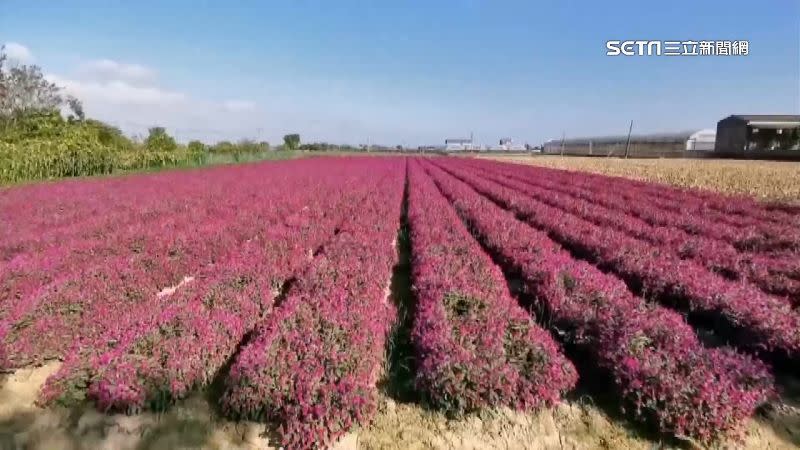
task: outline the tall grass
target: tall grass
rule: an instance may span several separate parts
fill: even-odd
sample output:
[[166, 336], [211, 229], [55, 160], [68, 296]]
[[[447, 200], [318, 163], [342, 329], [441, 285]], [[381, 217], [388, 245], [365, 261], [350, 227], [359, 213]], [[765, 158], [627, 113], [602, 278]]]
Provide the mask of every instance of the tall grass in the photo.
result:
[[239, 163], [296, 157], [297, 151], [269, 151], [269, 144], [244, 141], [208, 147], [196, 141], [187, 145], [179, 145], [161, 129], [157, 140], [148, 138], [144, 143], [133, 142], [116, 129], [98, 121], [90, 120], [72, 121], [63, 119], [57, 111], [32, 114], [0, 122], [0, 184], [7, 184], [68, 177], [102, 175], [123, 172], [160, 170], [169, 168], [196, 167], [207, 165]]

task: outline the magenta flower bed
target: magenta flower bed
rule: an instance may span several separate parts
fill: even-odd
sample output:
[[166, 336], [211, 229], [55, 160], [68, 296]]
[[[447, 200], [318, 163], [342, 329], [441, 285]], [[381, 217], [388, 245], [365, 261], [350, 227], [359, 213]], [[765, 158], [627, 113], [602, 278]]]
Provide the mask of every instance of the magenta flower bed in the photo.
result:
[[[800, 233], [797, 228], [800, 223], [800, 215], [791, 216], [779, 211], [767, 211], [764, 206], [750, 199], [745, 200], [708, 192], [702, 194], [714, 199], [697, 200], [692, 192], [681, 192], [669, 187], [623, 179], [576, 172], [489, 163], [483, 167], [498, 170], [529, 182], [541, 179], [563, 186], [574, 186], [592, 194], [603, 194], [623, 201], [627, 212], [633, 213], [655, 225], [673, 226], [687, 232], [725, 241], [744, 251], [772, 251], [784, 249], [800, 251]], [[723, 212], [720, 207], [728, 208]]]
[[[213, 236], [212, 230], [216, 230], [217, 240], [210, 239], [190, 249], [183, 246], [179, 239], [164, 229], [149, 228], [145, 225], [135, 227], [134, 238], [128, 241], [133, 246], [143, 243], [133, 251], [122, 246], [116, 255], [104, 258], [100, 257], [88, 267], [69, 276], [59, 276], [54, 283], [37, 288], [14, 304], [4, 322], [0, 326], [10, 326], [8, 334], [2, 335], [4, 343], [9, 352], [8, 366], [17, 367], [62, 355], [79, 333], [96, 331], [82, 326], [86, 320], [93, 321], [103, 310], [112, 311], [125, 305], [132, 305], [149, 296], [153, 296], [162, 288], [176, 284], [185, 275], [192, 273], [196, 255], [218, 253], [224, 246], [235, 245], [235, 234], [223, 234], [224, 223], [209, 223], [198, 227], [195, 231], [200, 238]], [[213, 250], [207, 244], [217, 244]]]
[[330, 243], [326, 244], [305, 272], [300, 275], [285, 299], [255, 330], [255, 337], [238, 352], [227, 379], [223, 408], [233, 416], [273, 420], [279, 422], [283, 444], [290, 448], [312, 448], [329, 444], [356, 424], [366, 422], [376, 410], [376, 384], [383, 360], [385, 340], [394, 320], [394, 310], [388, 297], [388, 285], [397, 254], [393, 244], [398, 229], [403, 188], [403, 166], [393, 160], [395, 170], [389, 173], [376, 172], [374, 167], [364, 168], [381, 181], [378, 189], [362, 203]]
[[750, 197], [724, 194], [707, 190], [683, 188], [669, 185], [589, 173], [580, 171], [572, 171], [535, 167], [516, 166], [521, 170], [529, 170], [529, 174], [540, 173], [547, 173], [548, 177], [563, 177], [577, 184], [584, 184], [589, 187], [597, 185], [621, 192], [634, 192], [646, 199], [654, 201], [666, 208], [676, 212], [684, 212], [689, 211], [709, 216], [735, 226], [745, 226], [765, 224], [792, 225], [800, 224], [800, 209], [791, 204], [773, 203], [762, 203]]
[[[131, 247], [133, 238], [139, 238], [140, 243], [148, 243], [143, 237], [130, 234], [129, 226], [140, 224], [143, 231], [149, 230], [165, 232], [178, 230], [176, 220], [184, 229], [190, 222], [200, 223], [214, 216], [229, 216], [237, 210], [238, 193], [264, 192], [266, 199], [277, 196], [281, 190], [268, 186], [255, 190], [234, 182], [246, 180], [252, 176], [248, 171], [216, 170], [201, 173], [187, 172], [105, 180], [77, 181], [31, 186], [0, 193], [0, 223], [8, 226], [9, 233], [0, 244], [0, 299], [1, 303], [7, 298], [24, 296], [14, 283], [35, 278], [37, 287], [85, 269], [88, 264], [96, 264], [101, 257], [115, 255]], [[279, 174], [272, 167], [265, 167], [262, 176], [271, 178]], [[214, 176], [215, 183], [208, 183], [208, 176]]]
[[409, 204], [408, 211], [412, 252], [412, 271], [413, 287], [417, 298], [412, 340], [416, 351], [419, 388], [431, 404], [448, 412], [457, 414], [494, 406], [505, 405], [521, 409], [530, 409], [555, 404], [564, 392], [572, 388], [577, 380], [577, 374], [571, 363], [562, 356], [558, 346], [510, 296], [501, 273], [466, 230], [455, 213], [417, 164], [411, 164], [409, 178]]
[[243, 337], [269, 309], [282, 284], [311, 260], [310, 255], [329, 238], [369, 192], [370, 184], [360, 185], [361, 179], [337, 177], [339, 190], [331, 196], [322, 195], [331, 187], [326, 183], [306, 187], [301, 196], [285, 196], [298, 202], [297, 213], [281, 218], [282, 222], [263, 228], [254, 220], [249, 224], [255, 234], [243, 244], [229, 247], [228, 257], [205, 267], [172, 295], [148, 296], [123, 318], [108, 326], [106, 331], [96, 337], [82, 336], [81, 349], [75, 349], [59, 372], [48, 381], [41, 399], [44, 404], [56, 401], [63, 403], [85, 396], [84, 388], [88, 386], [88, 394], [102, 410], [135, 411], [151, 406], [159, 409], [195, 388], [207, 385], [232, 354]]
[[775, 356], [800, 363], [800, 314], [787, 300], [765, 292], [796, 297], [800, 275], [797, 244], [800, 213], [791, 208], [613, 178], [460, 159], [320, 158], [114, 178], [37, 184], [0, 191], [0, 371], [62, 359], [61, 369], [46, 382], [39, 399], [42, 405], [92, 402], [102, 411], [160, 410], [217, 380], [225, 387], [221, 406], [227, 415], [275, 421], [286, 448], [315, 448], [329, 445], [357, 424], [366, 424], [377, 408], [377, 382], [384, 367], [388, 333], [397, 320], [389, 293], [404, 188], [407, 183], [414, 306], [410, 332], [417, 388], [430, 405], [454, 415], [502, 405], [526, 411], [554, 404], [576, 384], [577, 372], [551, 335], [512, 297], [500, 267], [517, 273], [554, 333], [590, 356], [592, 364], [609, 373], [628, 414], [665, 432], [709, 442], [738, 434], [744, 419], [772, 394], [772, 380], [762, 361], [727, 348], [705, 349], [680, 314], [645, 301], [656, 300], [710, 322], [736, 345], [765, 358]]
[[[34, 258], [26, 262], [14, 261], [15, 268], [6, 279], [17, 285], [16, 294], [4, 303], [0, 324], [0, 342], [4, 345], [6, 356], [3, 366], [16, 367], [63, 355], [77, 338], [93, 339], [103, 333], [102, 322], [95, 319], [104, 316], [104, 311], [119, 310], [153, 297], [164, 288], [176, 285], [185, 277], [191, 276], [254, 237], [261, 228], [303, 210], [312, 196], [324, 197], [325, 193], [341, 187], [342, 173], [325, 178], [322, 173], [332, 168], [318, 167], [277, 187], [269, 188], [254, 180], [230, 188], [224, 198], [197, 193], [204, 201], [198, 209], [174, 211], [150, 222], [146, 211], [132, 224], [120, 224], [112, 236], [91, 237], [91, 244], [64, 242], [62, 264]], [[309, 184], [312, 175], [320, 175], [318, 184]], [[345, 175], [351, 168], [339, 166]], [[18, 280], [26, 280], [21, 290]], [[84, 326], [88, 320], [93, 326]]]
[[[591, 182], [576, 175], [564, 180], [557, 171], [530, 172], [514, 166], [488, 164], [476, 166], [480, 171], [501, 175], [504, 181], [515, 179], [534, 186], [561, 193], [606, 207], [615, 213], [620, 212], [639, 219], [633, 225], [650, 229], [661, 242], [676, 246], [683, 246], [688, 249], [687, 256], [700, 259], [724, 271], [756, 281], [767, 280], [766, 284], [800, 280], [800, 255], [792, 251], [795, 241], [800, 242], [797, 227], [800, 223], [800, 215], [794, 224], [790, 223], [771, 232], [769, 238], [753, 229], [753, 220], [744, 220], [737, 214], [725, 215], [711, 214], [688, 207], [682, 203], [676, 205], [665, 205], [663, 199], [656, 197], [643, 202], [639, 192], [615, 189], [606, 182], [599, 180]], [[787, 246], [790, 250], [778, 250], [763, 254], [744, 251], [754, 243], [760, 241], [774, 247]], [[797, 286], [793, 284], [789, 289], [796, 293]], [[733, 227], [728, 222], [736, 222]]]
[[501, 204], [534, 226], [545, 231], [555, 240], [580, 253], [593, 262], [617, 274], [638, 291], [645, 293], [648, 298], [655, 298], [675, 307], [707, 316], [715, 321], [715, 325], [732, 335], [736, 345], [758, 352], [768, 352], [795, 362], [800, 356], [800, 315], [784, 300], [767, 295], [751, 285], [727, 280], [690, 261], [680, 259], [672, 253], [630, 237], [612, 228], [600, 227], [573, 215], [549, 206], [538, 200], [494, 182], [481, 179], [458, 167], [454, 162], [447, 167], [482, 194]]
[[741, 431], [744, 420], [773, 393], [771, 376], [762, 362], [727, 348], [711, 350], [704, 348], [680, 315], [664, 308], [648, 306], [642, 299], [634, 297], [620, 280], [604, 273], [587, 263], [575, 260], [543, 233], [528, 226], [480, 195], [465, 184], [431, 167], [433, 176], [442, 191], [483, 242], [523, 279], [528, 291], [549, 314], [554, 328], [565, 332], [568, 340], [588, 350], [599, 367], [611, 373], [629, 413], [638, 420], [654, 423], [660, 431], [708, 441], [735, 436]]
[[[725, 242], [700, 236], [691, 235], [677, 228], [664, 226], [653, 226], [650, 222], [638, 218], [645, 214], [651, 217], [661, 215], [662, 211], [646, 206], [627, 206], [617, 205], [614, 209], [603, 207], [623, 200], [608, 200], [614, 195], [603, 191], [588, 194], [562, 193], [570, 192], [570, 188], [563, 188], [545, 181], [527, 182], [516, 181], [507, 175], [488, 173], [485, 178], [532, 196], [546, 204], [577, 216], [599, 226], [615, 228], [632, 237], [671, 251], [682, 259], [692, 259], [713, 271], [731, 279], [748, 281], [767, 293], [787, 297], [794, 306], [800, 304], [800, 281], [791, 278], [792, 269], [782, 274], [777, 272], [788, 265], [800, 265], [800, 255], [795, 256], [793, 264], [788, 256], [782, 259], [748, 253], [740, 253], [731, 245]], [[625, 214], [631, 207], [640, 211], [632, 216]], [[624, 205], [634, 205], [630, 201]], [[539, 185], [549, 186], [542, 189]], [[476, 172], [477, 177], [483, 172]]]

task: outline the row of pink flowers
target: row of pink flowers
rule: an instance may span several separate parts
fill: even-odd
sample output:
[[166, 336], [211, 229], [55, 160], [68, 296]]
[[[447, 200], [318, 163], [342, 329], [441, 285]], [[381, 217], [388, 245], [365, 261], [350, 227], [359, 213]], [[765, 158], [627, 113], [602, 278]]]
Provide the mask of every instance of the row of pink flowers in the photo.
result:
[[766, 294], [744, 283], [728, 280], [689, 260], [682, 260], [672, 252], [631, 237], [611, 227], [601, 227], [574, 215], [550, 206], [540, 200], [490, 180], [482, 179], [454, 163], [447, 168], [470, 183], [477, 191], [510, 210], [535, 227], [547, 232], [551, 238], [562, 244], [574, 253], [619, 276], [633, 289], [649, 299], [656, 299], [678, 309], [686, 310], [698, 317], [706, 319], [738, 346], [792, 361], [800, 361], [800, 316], [786, 301]]
[[[595, 175], [572, 173], [562, 171], [487, 163], [480, 166], [482, 170], [493, 172], [531, 184], [589, 200], [640, 219], [654, 226], [669, 227], [699, 238], [718, 240], [759, 264], [768, 266], [772, 272], [800, 279], [800, 263], [797, 257], [797, 244], [800, 240], [800, 233], [796, 230], [800, 222], [800, 213], [793, 219], [779, 225], [767, 220], [767, 230], [757, 227], [764, 222], [747, 217], [739, 213], [728, 213], [692, 205], [691, 198], [679, 198], [673, 202], [658, 196], [647, 196], [636, 190], [629, 191], [615, 185], [614, 179]], [[760, 253], [755, 251], [760, 247], [766, 247], [767, 251]], [[648, 190], [658, 190], [658, 186], [649, 186]]]
[[610, 373], [624, 405], [636, 420], [655, 424], [660, 431], [707, 441], [736, 436], [746, 418], [772, 394], [772, 380], [764, 364], [728, 348], [710, 350], [703, 347], [681, 315], [661, 307], [653, 307], [630, 293], [623, 282], [585, 262], [573, 259], [568, 252], [548, 238], [547, 234], [530, 227], [473, 190], [469, 186], [434, 167], [429, 167], [439, 187], [474, 233], [502, 262], [512, 272], [519, 275], [524, 282], [527, 294], [535, 300], [535, 307], [547, 312], [550, 327], [567, 341], [586, 350], [598, 367]]
[[[793, 252], [796, 258], [800, 247], [800, 214], [790, 220], [777, 222], [762, 218], [750, 217], [741, 212], [724, 212], [712, 207], [706, 202], [696, 202], [691, 195], [673, 192], [668, 187], [649, 184], [639, 187], [630, 185], [630, 180], [580, 173], [560, 171], [550, 169], [503, 165], [496, 163], [489, 163], [481, 167], [504, 173], [527, 182], [546, 182], [566, 189], [577, 190], [591, 196], [600, 195], [606, 206], [612, 206], [652, 224], [678, 228], [688, 233], [723, 241], [732, 245], [738, 250], [749, 252]], [[750, 200], [756, 210], [764, 207]], [[718, 199], [710, 204], [717, 204], [722, 200]]]
[[379, 160], [358, 168], [372, 177], [372, 185], [379, 179], [377, 188], [360, 203], [340, 228], [333, 239], [324, 245], [309, 267], [299, 275], [284, 299], [255, 329], [254, 336], [238, 353], [226, 379], [226, 390], [222, 400], [223, 409], [233, 416], [272, 420], [280, 424], [281, 443], [288, 448], [314, 448], [327, 445], [358, 423], [364, 423], [375, 413], [377, 402], [376, 384], [382, 365], [386, 338], [395, 319], [395, 313], [387, 290], [393, 265], [397, 260], [397, 252], [393, 245], [398, 230], [403, 189], [404, 161], [391, 159], [387, 161]]
[[781, 258], [738, 251], [732, 244], [698, 235], [692, 235], [676, 227], [668, 225], [653, 225], [653, 221], [645, 218], [660, 217], [663, 212], [648, 206], [638, 205], [616, 198], [614, 194], [603, 191], [589, 193], [566, 187], [546, 178], [539, 178], [521, 181], [505, 173], [478, 171], [481, 176], [534, 197], [549, 205], [578, 216], [602, 227], [613, 227], [633, 237], [674, 252], [680, 258], [694, 260], [713, 271], [731, 279], [748, 281], [767, 293], [786, 297], [795, 305], [800, 304], [800, 280], [792, 277], [800, 273], [800, 255], [788, 254]]
[[174, 172], [97, 180], [74, 180], [21, 187], [0, 192], [0, 225], [6, 231], [0, 244], [0, 273], [20, 255], [25, 256], [46, 250], [66, 249], [81, 236], [85, 239], [92, 237], [113, 237], [115, 228], [128, 223], [159, 220], [166, 215], [188, 214], [200, 216], [218, 203], [224, 204], [231, 190], [241, 190], [241, 180], [271, 180], [280, 181], [274, 185], [259, 182], [261, 188], [279, 195], [281, 185], [298, 178], [296, 174], [291, 177], [282, 176], [281, 166], [276, 164], [230, 168], [224, 167], [192, 171]]
[[[216, 189], [197, 191], [194, 196], [203, 200], [199, 205], [156, 213], [147, 208], [132, 222], [119, 223], [107, 236], [91, 234], [90, 239], [61, 242], [60, 258], [48, 259], [52, 254], [48, 251], [17, 255], [2, 277], [8, 297], [3, 299], [0, 317], [0, 348], [5, 356], [3, 367], [16, 367], [62, 356], [78, 337], [93, 338], [104, 332], [97, 319], [110, 312], [122, 310], [154, 296], [163, 289], [177, 284], [186, 277], [219, 260], [255, 235], [262, 227], [302, 210], [309, 197], [337, 188], [342, 178], [335, 176], [326, 178], [323, 174], [335, 167], [344, 174], [351, 169], [346, 164], [334, 163], [329, 167], [319, 164], [308, 168], [310, 172], [290, 179], [286, 175], [264, 178], [257, 171], [245, 170], [240, 176], [240, 183], [228, 186], [224, 194]], [[313, 176], [326, 181], [316, 189], [321, 193], [307, 189]]]
[[[244, 224], [250, 231], [247, 239], [227, 247], [227, 253], [203, 267], [171, 292], [142, 298], [124, 316], [107, 323], [102, 319], [93, 321], [92, 326], [105, 330], [98, 334], [83, 334], [59, 372], [48, 381], [42, 394], [42, 403], [65, 402], [88, 395], [103, 410], [134, 411], [149, 407], [162, 408], [175, 399], [181, 398], [193, 389], [207, 385], [231, 356], [241, 340], [270, 309], [274, 298], [284, 283], [309, 263], [315, 250], [333, 236], [334, 232], [367, 194], [362, 186], [363, 177], [337, 175], [325, 177], [295, 194], [284, 195], [281, 205], [273, 205], [272, 213], [279, 213], [291, 205], [292, 212], [277, 218], [259, 210], [268, 204], [259, 203], [248, 208], [252, 213]], [[326, 195], [334, 185], [338, 189], [334, 195]]]
[[417, 385], [429, 403], [450, 413], [458, 414], [484, 408], [504, 405], [522, 409], [533, 409], [553, 404], [576, 383], [577, 375], [574, 367], [561, 353], [557, 344], [511, 297], [502, 274], [489, 257], [473, 239], [452, 209], [417, 163], [413, 163], [410, 168], [408, 210], [412, 256], [412, 278], [416, 301], [412, 331], [412, 341], [416, 350]]
[[765, 225], [768, 230], [771, 225], [800, 225], [800, 207], [786, 203], [761, 202], [747, 196], [722, 194], [706, 190], [684, 188], [618, 177], [612, 177], [578, 171], [569, 171], [530, 167], [531, 173], [546, 173], [550, 176], [560, 177], [566, 182], [584, 183], [589, 187], [598, 187], [604, 190], [609, 189], [615, 191], [629, 193], [636, 196], [640, 201], [644, 200], [678, 213], [688, 212], [709, 217], [716, 221], [739, 227], [753, 226], [758, 227]]

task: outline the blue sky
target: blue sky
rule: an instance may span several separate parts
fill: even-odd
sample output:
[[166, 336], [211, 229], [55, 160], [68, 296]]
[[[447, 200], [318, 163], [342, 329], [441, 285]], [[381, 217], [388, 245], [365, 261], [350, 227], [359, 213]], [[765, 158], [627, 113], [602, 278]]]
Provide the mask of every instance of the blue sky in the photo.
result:
[[[305, 141], [320, 140], [343, 143], [434, 144], [473, 132], [478, 142], [492, 143], [505, 135], [534, 145], [552, 137], [622, 134], [632, 118], [635, 132], [660, 132], [715, 127], [716, 121], [731, 113], [800, 113], [800, 4], [797, 0], [704, 2], [676, 0], [665, 2], [621, 1], [594, 2], [470, 1], [341, 1], [227, 2], [193, 1], [79, 1], [63, 2], [0, 0], [0, 42], [14, 43], [23, 58], [41, 65], [48, 76], [82, 98], [89, 113], [138, 134], [151, 124], [165, 125], [183, 140], [198, 137], [208, 141], [248, 137], [278, 142], [285, 132], [299, 132]], [[713, 40], [749, 40], [751, 53], [745, 57], [608, 57], [604, 46], [608, 39]]]

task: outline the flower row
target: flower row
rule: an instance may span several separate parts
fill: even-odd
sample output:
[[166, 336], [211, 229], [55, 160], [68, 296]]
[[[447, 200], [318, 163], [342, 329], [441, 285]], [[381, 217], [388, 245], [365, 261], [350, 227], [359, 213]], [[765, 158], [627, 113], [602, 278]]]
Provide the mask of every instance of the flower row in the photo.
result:
[[[18, 256], [47, 249], [70, 247], [63, 244], [82, 236], [99, 236], [113, 233], [116, 227], [129, 223], [158, 220], [164, 215], [173, 216], [181, 211], [202, 217], [206, 209], [225, 202], [232, 190], [242, 189], [241, 180], [246, 180], [256, 183], [260, 180], [281, 178], [280, 165], [259, 165], [258, 170], [260, 176], [256, 178], [255, 168], [216, 168], [199, 171], [176, 172], [98, 180], [72, 180], [54, 184], [32, 185], [0, 193], [0, 223], [7, 232], [0, 246], [0, 268]], [[272, 185], [264, 183], [260, 189], [271, 190], [274, 197], [280, 194], [283, 183]]]
[[[691, 235], [680, 229], [669, 226], [653, 225], [652, 221], [640, 219], [643, 214], [637, 213], [626, 215], [628, 206], [607, 207], [617, 199], [608, 200], [614, 195], [601, 191], [590, 195], [571, 192], [569, 188], [561, 188], [557, 184], [539, 180], [525, 182], [497, 173], [478, 172], [488, 179], [532, 196], [548, 205], [575, 215], [599, 226], [615, 228], [635, 238], [671, 251], [681, 258], [694, 260], [711, 270], [728, 278], [752, 283], [767, 293], [787, 297], [795, 306], [800, 304], [800, 280], [792, 278], [795, 272], [800, 272], [800, 262], [788, 255], [782, 259], [748, 253], [741, 253], [729, 244], [699, 235]], [[646, 214], [651, 216], [658, 215], [658, 211], [651, 208]], [[640, 211], [649, 208], [639, 206]], [[789, 269], [784, 274], [781, 269]]]
[[284, 299], [255, 329], [254, 336], [237, 354], [226, 380], [226, 389], [222, 399], [223, 410], [234, 416], [273, 420], [279, 423], [283, 444], [290, 448], [309, 448], [329, 444], [356, 424], [365, 422], [376, 410], [377, 394], [375, 385], [382, 365], [386, 338], [395, 316], [387, 291], [392, 267], [398, 256], [393, 244], [398, 229], [403, 188], [402, 162], [392, 160], [395, 170], [387, 172], [369, 170], [376, 179], [382, 179], [375, 193], [367, 197], [341, 227], [333, 239], [324, 245], [309, 267], [299, 275]]
[[[203, 267], [219, 260], [248, 240], [259, 230], [272, 223], [302, 219], [302, 210], [307, 207], [310, 198], [323, 198], [330, 192], [340, 188], [344, 179], [355, 179], [357, 172], [351, 164], [333, 162], [328, 165], [307, 166], [308, 172], [278, 176], [267, 169], [266, 175], [276, 175], [265, 179], [253, 168], [241, 168], [239, 184], [227, 186], [225, 193], [199, 188], [192, 203], [200, 202], [201, 208], [181, 208], [166, 214], [154, 214], [153, 208], [146, 208], [132, 221], [120, 223], [106, 236], [90, 232], [89, 238], [65, 241], [57, 248], [17, 255], [0, 275], [0, 348], [0, 362], [3, 367], [17, 367], [55, 357], [61, 357], [79, 335], [100, 335], [103, 330], [94, 322], [108, 311], [123, 310], [193, 275]], [[203, 178], [205, 171], [197, 171], [196, 177]]]
[[[757, 265], [769, 269], [770, 273], [800, 280], [800, 265], [797, 254], [793, 249], [800, 238], [796, 228], [800, 221], [762, 233], [752, 227], [752, 223], [730, 225], [725, 222], [739, 222], [742, 218], [736, 214], [711, 213], [690, 208], [682, 202], [675, 207], [664, 205], [660, 197], [651, 198], [634, 191], [630, 192], [616, 188], [608, 181], [582, 178], [580, 174], [565, 174], [560, 171], [544, 170], [540, 172], [531, 172], [515, 166], [488, 163], [476, 167], [481, 170], [502, 175], [506, 179], [512, 179], [586, 200], [640, 219], [652, 226], [673, 228], [676, 233], [690, 235], [702, 240], [713, 239], [721, 242], [708, 244], [723, 249], [727, 253], [740, 252], [739, 259], [745, 264]], [[760, 247], [774, 250], [763, 253], [749, 251]]]
[[418, 387], [431, 404], [450, 413], [462, 413], [488, 407], [505, 405], [522, 409], [531, 409], [553, 404], [576, 383], [577, 376], [574, 367], [560, 352], [558, 346], [511, 297], [501, 272], [472, 237], [429, 178], [417, 164], [411, 164], [409, 178], [408, 216], [410, 232], [412, 263], [412, 280], [416, 301], [411, 337], [415, 348]]
[[706, 441], [727, 437], [741, 430], [743, 422], [772, 393], [772, 380], [763, 363], [729, 349], [705, 349], [680, 315], [661, 307], [653, 307], [631, 294], [620, 280], [602, 272], [586, 262], [575, 260], [544, 233], [531, 228], [463, 183], [435, 168], [430, 168], [436, 182], [479, 239], [508, 267], [524, 281], [526, 291], [536, 302], [535, 306], [546, 311], [552, 328], [560, 331], [567, 341], [585, 349], [597, 366], [610, 373], [623, 401], [637, 420], [656, 423], [660, 431], [689, 436]]
[[568, 171], [540, 168], [531, 168], [531, 172], [546, 173], [556, 176], [563, 176], [565, 180], [578, 183], [586, 183], [588, 187], [597, 186], [604, 190], [609, 189], [614, 191], [636, 193], [639, 199], [648, 201], [676, 212], [691, 212], [696, 214], [709, 216], [724, 223], [736, 226], [754, 226], [774, 224], [781, 225], [797, 225], [800, 221], [800, 211], [795, 205], [776, 203], [762, 203], [750, 197], [724, 194], [704, 190], [683, 188], [637, 180], [588, 173], [580, 171]]
[[600, 227], [576, 216], [545, 204], [541, 201], [492, 181], [479, 178], [453, 163], [446, 168], [478, 191], [521, 217], [535, 227], [547, 232], [551, 238], [560, 243], [576, 254], [620, 276], [631, 288], [649, 298], [653, 298], [707, 320], [739, 346], [793, 361], [800, 359], [800, 317], [786, 301], [767, 295], [743, 283], [727, 280], [688, 260], [682, 260], [671, 252], [638, 240], [609, 227]]
[[[651, 224], [678, 228], [689, 233], [723, 241], [742, 251], [769, 252], [785, 250], [800, 251], [800, 233], [796, 232], [800, 220], [781, 224], [765, 220], [742, 220], [739, 213], [729, 213], [705, 208], [705, 204], [693, 205], [691, 196], [685, 195], [670, 199], [670, 192], [668, 188], [649, 184], [642, 188], [627, 186], [629, 180], [624, 180], [608, 177], [543, 169], [533, 169], [517, 166], [488, 164], [484, 167], [532, 183], [546, 183], [548, 187], [556, 186], [568, 191], [581, 192], [592, 200], [617, 209], [646, 221]], [[655, 193], [647, 195], [648, 190]]]
[[42, 394], [42, 402], [68, 402], [88, 394], [102, 410], [134, 411], [149, 407], [160, 408], [195, 388], [207, 385], [231, 356], [242, 339], [269, 310], [282, 285], [310, 262], [311, 255], [329, 239], [368, 194], [373, 185], [360, 178], [350, 180], [338, 176], [340, 190], [332, 196], [325, 196], [326, 183], [305, 189], [298, 213], [283, 217], [280, 223], [262, 223], [254, 216], [249, 223], [252, 234], [238, 245], [228, 246], [226, 255], [207, 265], [172, 291], [143, 297], [121, 318], [106, 322], [104, 314], [92, 320], [91, 326], [104, 331], [98, 334], [83, 333], [59, 372], [48, 381]]

